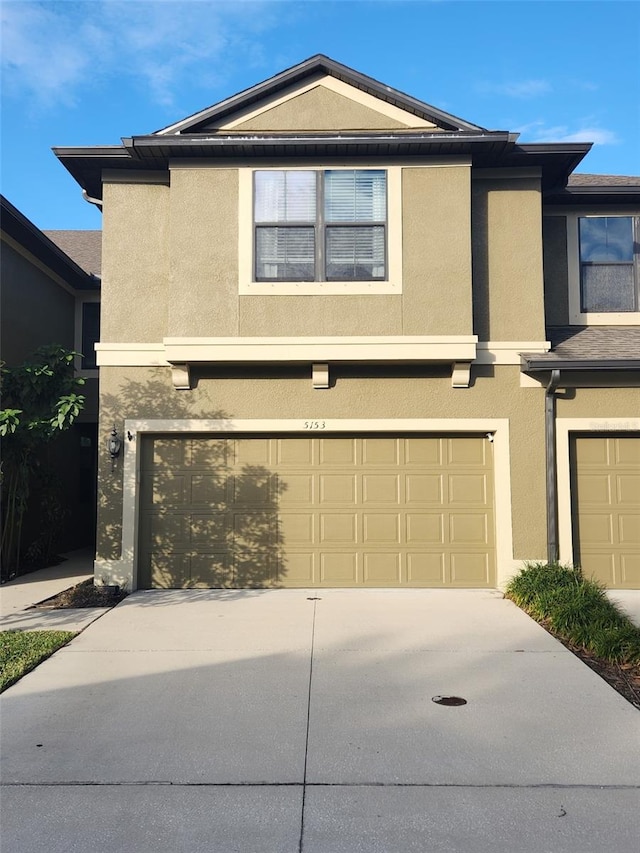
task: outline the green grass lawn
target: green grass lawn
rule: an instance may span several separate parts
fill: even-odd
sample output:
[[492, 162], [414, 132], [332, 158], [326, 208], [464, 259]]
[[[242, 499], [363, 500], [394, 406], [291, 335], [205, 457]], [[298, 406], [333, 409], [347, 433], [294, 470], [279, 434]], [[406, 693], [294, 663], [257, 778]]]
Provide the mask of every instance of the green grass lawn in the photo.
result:
[[60, 648], [68, 643], [77, 633], [66, 631], [1, 631], [0, 636], [0, 693], [13, 684]]

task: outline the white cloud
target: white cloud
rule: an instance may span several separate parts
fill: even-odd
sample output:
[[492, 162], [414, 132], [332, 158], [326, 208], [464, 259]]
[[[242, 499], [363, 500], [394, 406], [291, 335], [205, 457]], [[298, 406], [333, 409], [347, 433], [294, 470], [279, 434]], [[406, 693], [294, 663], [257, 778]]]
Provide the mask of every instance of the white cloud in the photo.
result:
[[551, 85], [548, 81], [541, 79], [527, 79], [529, 80], [515, 81], [503, 84], [496, 84], [485, 82], [478, 83], [475, 88], [482, 94], [501, 95], [522, 99], [528, 99], [540, 96], [552, 91]]
[[515, 128], [521, 135], [521, 141], [570, 142], [591, 142], [601, 145], [613, 145], [620, 144], [620, 139], [614, 131], [599, 127], [589, 122], [581, 122], [575, 130], [566, 125], [547, 125], [543, 120], [538, 120]]
[[232, 60], [252, 66], [260, 63], [260, 33], [278, 26], [278, 16], [274, 5], [266, 0], [223, 2], [219, 0], [184, 0], [177, 2], [158, 0], [84, 0], [80, 2], [16, 0], [2, 2], [2, 75], [6, 93], [42, 107], [54, 103], [74, 104], [79, 96], [100, 82], [118, 75], [139, 86], [156, 102], [169, 106], [187, 74], [191, 86], [195, 82], [206, 86], [223, 78], [225, 69]]

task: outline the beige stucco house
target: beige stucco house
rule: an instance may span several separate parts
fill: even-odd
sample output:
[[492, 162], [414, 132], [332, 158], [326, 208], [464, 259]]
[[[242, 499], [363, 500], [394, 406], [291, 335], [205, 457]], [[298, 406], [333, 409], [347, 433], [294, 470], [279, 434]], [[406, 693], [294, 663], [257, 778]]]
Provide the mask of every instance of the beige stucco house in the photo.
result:
[[[96, 579], [133, 588], [246, 586], [501, 587], [525, 561], [553, 559], [579, 564], [613, 588], [640, 586], [640, 325], [637, 232], [640, 220], [640, 180], [572, 174], [591, 146], [587, 143], [519, 144], [517, 134], [489, 130], [455, 117], [319, 55], [254, 87], [150, 135], [125, 138], [120, 146], [54, 149], [89, 198], [103, 206], [102, 332], [96, 355], [100, 369], [101, 442]], [[115, 424], [123, 450], [112, 460], [105, 443]]]

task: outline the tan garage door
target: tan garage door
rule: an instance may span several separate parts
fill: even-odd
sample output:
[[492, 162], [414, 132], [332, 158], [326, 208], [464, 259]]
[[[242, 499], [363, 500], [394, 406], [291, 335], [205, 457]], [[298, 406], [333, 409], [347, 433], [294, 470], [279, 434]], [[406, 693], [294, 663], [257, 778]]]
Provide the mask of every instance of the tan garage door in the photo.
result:
[[574, 539], [575, 559], [587, 575], [591, 575], [610, 588], [640, 588], [640, 436], [602, 436], [576, 436], [572, 443], [572, 482], [574, 501]]
[[139, 554], [140, 587], [238, 587], [437, 586], [482, 587], [495, 585], [492, 446], [485, 436], [303, 436], [248, 437], [154, 436], [143, 441], [142, 461]]

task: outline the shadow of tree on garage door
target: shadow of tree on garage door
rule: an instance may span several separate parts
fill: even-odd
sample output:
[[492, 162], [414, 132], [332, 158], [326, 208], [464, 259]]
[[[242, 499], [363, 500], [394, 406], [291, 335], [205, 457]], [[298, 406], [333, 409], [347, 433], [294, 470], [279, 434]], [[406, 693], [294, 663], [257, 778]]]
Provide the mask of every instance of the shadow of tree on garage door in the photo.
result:
[[[272, 467], [272, 442], [265, 438], [182, 431], [178, 433], [151, 433], [134, 437], [140, 457], [140, 478], [136, 498], [138, 510], [137, 562], [138, 588], [221, 588], [281, 586], [287, 569], [278, 526], [279, 500], [286, 488]], [[168, 371], [158, 369], [148, 381], [125, 381], [116, 394], [102, 396], [102, 440], [113, 422], [123, 435], [125, 419], [194, 419], [194, 411], [186, 405], [184, 397], [172, 388]], [[98, 558], [117, 560], [120, 556], [123, 484], [121, 459], [113, 469], [105, 452], [100, 464]], [[206, 419], [229, 420], [231, 416], [220, 411], [207, 411]], [[132, 452], [125, 435], [123, 453]]]

